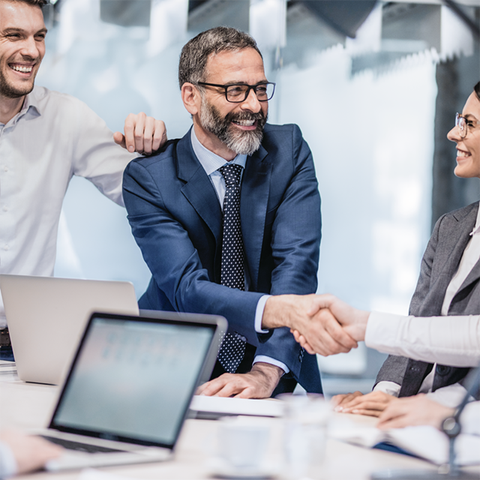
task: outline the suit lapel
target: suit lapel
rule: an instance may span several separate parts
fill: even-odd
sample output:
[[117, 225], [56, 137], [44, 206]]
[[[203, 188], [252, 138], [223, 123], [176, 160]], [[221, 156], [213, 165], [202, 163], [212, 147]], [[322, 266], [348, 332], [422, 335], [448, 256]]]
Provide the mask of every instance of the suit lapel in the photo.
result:
[[177, 171], [178, 178], [187, 183], [182, 187], [182, 192], [197, 213], [209, 227], [215, 237], [217, 244], [221, 243], [222, 231], [222, 214], [219, 202], [214, 188], [209, 178], [204, 169], [196, 157], [191, 144], [190, 135], [190, 131], [177, 143]]
[[[456, 295], [455, 296], [474, 282], [480, 277], [480, 258], [474, 266], [460, 287]], [[476, 208], [472, 208], [468, 213], [466, 217], [468, 220], [468, 225], [466, 224], [468, 232], [469, 233], [472, 231], [475, 225], [478, 211], [478, 202]]]
[[241, 218], [242, 232], [247, 263], [249, 268], [252, 291], [257, 288], [260, 260], [261, 255], [270, 187], [271, 169], [272, 165], [268, 158], [268, 153], [261, 145], [260, 149], [247, 159], [245, 170], [242, 182], [240, 210], [241, 214]]
[[439, 270], [446, 273], [450, 280], [457, 270], [460, 261], [464, 251], [470, 239], [469, 234], [475, 225], [477, 210], [476, 208], [467, 211], [457, 212], [445, 218], [442, 228], [446, 235], [442, 235], [442, 240], [441, 251], [436, 252], [437, 256], [441, 255], [445, 260], [444, 265]]

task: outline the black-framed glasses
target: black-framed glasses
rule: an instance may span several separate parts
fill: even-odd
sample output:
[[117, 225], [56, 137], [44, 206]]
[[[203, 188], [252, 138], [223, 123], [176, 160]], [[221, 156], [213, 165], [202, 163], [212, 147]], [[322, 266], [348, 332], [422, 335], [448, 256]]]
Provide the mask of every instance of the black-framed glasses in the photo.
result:
[[479, 121], [475, 121], [471, 119], [468, 119], [464, 116], [462, 114], [456, 113], [455, 120], [455, 125], [459, 130], [460, 136], [462, 139], [465, 138], [468, 132], [468, 126], [473, 127], [476, 125], [480, 124], [480, 122]]
[[255, 85], [239, 84], [222, 85], [203, 82], [197, 82], [198, 85], [220, 88], [224, 89], [225, 96], [227, 101], [233, 103], [243, 103], [248, 97], [250, 90], [254, 91], [259, 102], [264, 102], [269, 100], [273, 97], [275, 90], [275, 83], [271, 82], [263, 82]]

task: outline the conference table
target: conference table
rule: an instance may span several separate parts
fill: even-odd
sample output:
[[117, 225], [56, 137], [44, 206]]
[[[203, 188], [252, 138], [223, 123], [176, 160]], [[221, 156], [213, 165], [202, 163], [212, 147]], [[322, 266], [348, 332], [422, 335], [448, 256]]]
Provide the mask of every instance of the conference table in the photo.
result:
[[[18, 477], [39, 480], [69, 480], [78, 479], [82, 480], [145, 479], [198, 479], [213, 478], [212, 462], [217, 452], [217, 429], [220, 421], [212, 420], [188, 419], [183, 428], [172, 460], [160, 463], [99, 468], [94, 471], [71, 471], [59, 473], [39, 472]], [[5, 362], [0, 362], [0, 428], [12, 427], [27, 430], [46, 426], [59, 393], [59, 387], [47, 385], [23, 383], [16, 376], [14, 366]], [[433, 465], [423, 460], [385, 451], [364, 448], [328, 439], [324, 459], [320, 467], [316, 470], [314, 478], [328, 480], [358, 480], [369, 479], [372, 472], [390, 469], [435, 469]], [[273, 428], [268, 451], [268, 462], [273, 465], [282, 465], [283, 458], [282, 439], [282, 418], [269, 419]], [[358, 423], [372, 424], [376, 420], [366, 417], [348, 415]], [[480, 476], [480, 468], [474, 467], [474, 472], [478, 471]], [[281, 478], [282, 467], [277, 478]]]

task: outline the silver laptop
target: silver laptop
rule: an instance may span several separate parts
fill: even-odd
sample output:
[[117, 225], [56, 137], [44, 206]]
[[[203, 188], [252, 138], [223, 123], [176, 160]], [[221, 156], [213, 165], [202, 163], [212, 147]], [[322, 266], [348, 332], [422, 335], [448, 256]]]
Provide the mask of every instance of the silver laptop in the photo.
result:
[[64, 385], [47, 431], [42, 433], [45, 438], [67, 448], [60, 458], [48, 463], [46, 468], [53, 471], [90, 466], [114, 465], [160, 461], [171, 456], [196, 388], [201, 381], [208, 380], [214, 365], [222, 336], [228, 327], [224, 317], [156, 312], [141, 312], [140, 316], [97, 313], [92, 314]]
[[66, 375], [90, 314], [94, 311], [102, 311], [132, 314], [138, 314], [138, 306], [133, 285], [127, 282], [102, 281], [29, 276], [0, 275], [0, 288], [3, 298], [5, 310], [18, 376], [22, 381], [60, 385]]

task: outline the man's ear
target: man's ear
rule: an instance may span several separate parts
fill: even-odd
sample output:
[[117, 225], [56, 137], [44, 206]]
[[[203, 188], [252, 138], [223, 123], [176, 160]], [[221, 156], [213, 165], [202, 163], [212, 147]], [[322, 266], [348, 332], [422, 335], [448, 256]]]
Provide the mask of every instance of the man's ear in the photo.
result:
[[196, 87], [192, 83], [186, 82], [181, 86], [181, 92], [182, 100], [186, 109], [192, 116], [197, 114], [200, 110], [201, 100], [200, 93]]

